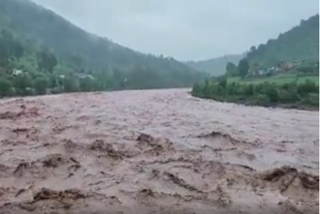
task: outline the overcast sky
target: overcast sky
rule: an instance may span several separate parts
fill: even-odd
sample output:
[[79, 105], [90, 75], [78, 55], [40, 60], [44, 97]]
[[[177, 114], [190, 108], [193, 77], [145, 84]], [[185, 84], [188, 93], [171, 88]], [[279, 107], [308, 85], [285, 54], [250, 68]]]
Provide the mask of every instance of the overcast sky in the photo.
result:
[[288, 30], [299, 23], [301, 19], [305, 19], [319, 12], [319, 0], [33, 0], [51, 9], [87, 31], [106, 37], [117, 43], [142, 52], [168, 56], [181, 60], [198, 60], [216, 57], [226, 54], [240, 53], [271, 38], [277, 37], [280, 33]]

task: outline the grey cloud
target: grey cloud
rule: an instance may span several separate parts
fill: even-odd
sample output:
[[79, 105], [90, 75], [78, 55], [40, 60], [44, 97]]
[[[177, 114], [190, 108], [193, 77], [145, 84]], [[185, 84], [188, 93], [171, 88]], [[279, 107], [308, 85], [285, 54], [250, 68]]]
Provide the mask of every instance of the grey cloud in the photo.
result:
[[253, 45], [257, 45], [275, 37], [299, 23], [301, 19], [306, 19], [312, 15], [318, 13], [319, 4], [318, 0], [232, 0], [120, 0], [33, 0], [55, 11], [79, 26], [89, 31], [108, 38], [120, 44], [145, 53], [161, 54], [174, 57], [181, 60], [193, 60], [210, 58], [226, 54], [243, 52]]

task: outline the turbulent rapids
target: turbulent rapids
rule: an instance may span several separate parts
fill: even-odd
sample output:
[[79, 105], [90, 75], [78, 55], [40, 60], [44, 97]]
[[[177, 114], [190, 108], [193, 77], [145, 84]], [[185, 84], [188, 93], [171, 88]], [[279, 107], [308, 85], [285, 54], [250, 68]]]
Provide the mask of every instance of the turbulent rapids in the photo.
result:
[[319, 149], [318, 112], [248, 107], [193, 98], [184, 90], [164, 90], [127, 91], [104, 93], [82, 93], [0, 100], [0, 213], [142, 213], [255, 213], [318, 213], [319, 175]]

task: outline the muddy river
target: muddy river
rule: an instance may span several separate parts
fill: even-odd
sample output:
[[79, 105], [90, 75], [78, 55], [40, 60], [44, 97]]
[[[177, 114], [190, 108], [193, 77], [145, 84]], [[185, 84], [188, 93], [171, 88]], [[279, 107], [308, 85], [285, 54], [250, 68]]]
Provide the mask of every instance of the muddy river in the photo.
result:
[[9, 99], [0, 100], [0, 213], [96, 213], [140, 214], [155, 213], [211, 213], [318, 213], [319, 189], [319, 113], [295, 110], [271, 109], [256, 107], [248, 107], [193, 98], [183, 89], [165, 90], [128, 91], [104, 93], [84, 93]]

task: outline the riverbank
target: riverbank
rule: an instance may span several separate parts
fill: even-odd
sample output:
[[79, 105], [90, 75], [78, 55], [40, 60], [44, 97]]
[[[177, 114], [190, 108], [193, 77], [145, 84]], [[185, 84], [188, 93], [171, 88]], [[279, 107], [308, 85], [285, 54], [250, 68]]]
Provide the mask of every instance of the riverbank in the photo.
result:
[[231, 103], [239, 105], [241, 105], [249, 107], [263, 107], [271, 109], [290, 109], [294, 110], [295, 108], [296, 110], [313, 111], [318, 112], [319, 110], [319, 106], [313, 106], [301, 104], [294, 104], [296, 103], [290, 104], [273, 103], [257, 104], [256, 100], [251, 101], [249, 100], [245, 101], [243, 98], [233, 99], [226, 99], [219, 97], [208, 97], [203, 95], [190, 92], [189, 94], [193, 96], [194, 97], [209, 100], [213, 100], [218, 102], [227, 103]]
[[296, 109], [318, 111], [319, 109], [319, 85], [314, 81], [309, 80], [303, 83], [297, 83], [295, 82], [279, 84], [273, 82], [253, 83], [228, 82], [228, 79], [222, 78], [214, 82], [205, 81], [203, 84], [196, 84], [193, 86], [191, 94], [196, 97], [215, 100], [222, 102], [228, 102], [250, 106], [276, 107], [281, 108]]

